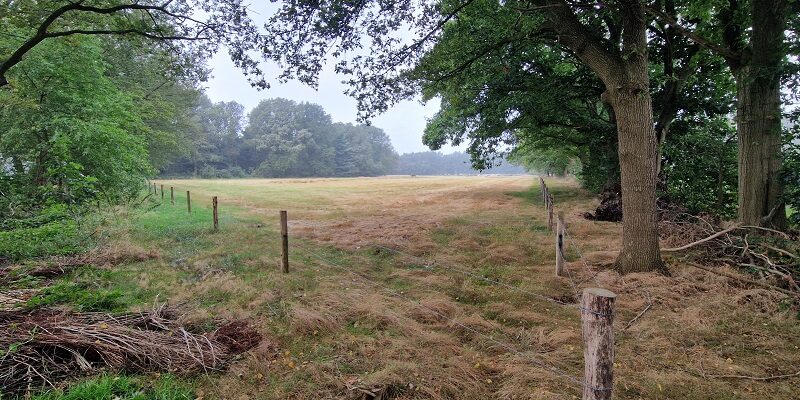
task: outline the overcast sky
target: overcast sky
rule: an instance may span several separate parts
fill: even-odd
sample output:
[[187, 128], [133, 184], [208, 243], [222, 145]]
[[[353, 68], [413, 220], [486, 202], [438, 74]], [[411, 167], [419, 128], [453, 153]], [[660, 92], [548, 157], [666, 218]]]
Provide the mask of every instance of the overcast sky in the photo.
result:
[[[304, 101], [319, 104], [330, 114], [335, 122], [356, 122], [356, 100], [342, 93], [347, 86], [340, 83], [343, 79], [332, 71], [333, 67], [329, 66], [320, 78], [318, 91], [295, 81], [280, 85], [276, 80], [272, 79], [270, 89], [262, 91], [252, 88], [238, 68], [233, 65], [225, 51], [221, 51], [210, 60], [213, 76], [205, 85], [207, 95], [214, 101], [235, 101], [245, 106], [247, 113], [263, 99], [278, 97], [288, 98], [299, 102]], [[407, 101], [397, 105], [384, 114], [373, 119], [372, 124], [384, 130], [389, 136], [398, 153], [403, 153], [429, 150], [421, 141], [427, 118], [432, 117], [439, 109], [439, 99], [435, 99], [423, 105], [418, 101]], [[266, 64], [262, 68], [268, 78], [278, 76], [279, 72], [277, 66]], [[446, 153], [453, 152], [453, 148], [448, 147], [441, 150]]]

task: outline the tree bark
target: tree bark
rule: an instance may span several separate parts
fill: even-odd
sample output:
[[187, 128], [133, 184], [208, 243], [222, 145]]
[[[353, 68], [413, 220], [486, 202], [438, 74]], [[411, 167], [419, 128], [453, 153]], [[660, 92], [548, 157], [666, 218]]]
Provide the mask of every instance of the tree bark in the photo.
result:
[[765, 226], [783, 230], [786, 226], [785, 206], [782, 199], [783, 191], [779, 175], [781, 168], [781, 122], [780, 77], [782, 60], [785, 53], [783, 46], [786, 21], [786, 2], [782, 0], [752, 0], [751, 5], [753, 24], [750, 54], [745, 57], [743, 64], [734, 70], [737, 88], [737, 115], [736, 122], [739, 141], [738, 179], [739, 221], [747, 225]]
[[622, 247], [614, 267], [621, 273], [656, 271], [666, 272], [660, 255], [656, 201], [656, 188], [659, 162], [658, 141], [655, 131], [649, 80], [648, 50], [646, 37], [647, 25], [643, 4], [639, 0], [623, 1], [621, 10], [623, 25], [623, 46], [622, 69], [604, 80], [614, 109], [617, 123], [622, 193], [623, 223]]
[[656, 190], [658, 159], [658, 146], [653, 123], [651, 98], [645, 72], [644, 83], [640, 81], [638, 85], [631, 82], [616, 90], [612, 95], [616, 112], [619, 141], [619, 151], [622, 193], [623, 223], [622, 248], [616, 263], [616, 269], [622, 273], [653, 271], [664, 271], [664, 266], [660, 256], [657, 225]]

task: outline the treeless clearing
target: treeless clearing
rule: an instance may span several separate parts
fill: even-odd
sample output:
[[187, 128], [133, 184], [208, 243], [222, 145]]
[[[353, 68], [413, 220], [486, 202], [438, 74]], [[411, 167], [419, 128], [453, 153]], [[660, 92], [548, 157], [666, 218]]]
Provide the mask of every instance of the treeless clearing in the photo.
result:
[[[119, 282], [133, 282], [152, 296], [185, 304], [194, 310], [183, 318], [188, 322], [204, 324], [217, 318], [248, 319], [267, 339], [261, 347], [249, 352], [225, 374], [204, 376], [197, 382], [201, 398], [317, 398], [550, 399], [573, 398], [581, 393], [575, 382], [541, 366], [551, 366], [580, 380], [583, 372], [579, 313], [574, 304], [576, 290], [597, 285], [617, 293], [615, 398], [652, 399], [789, 399], [795, 397], [799, 377], [765, 381], [719, 377], [737, 375], [760, 377], [795, 373], [800, 361], [800, 325], [795, 315], [780, 305], [784, 295], [758, 288], [741, 287], [739, 282], [671, 262], [672, 278], [649, 273], [622, 275], [602, 267], [619, 249], [620, 225], [586, 220], [578, 215], [596, 204], [571, 181], [548, 179], [557, 210], [565, 211], [568, 237], [567, 265], [571, 278], [554, 276], [553, 236], [546, 228], [546, 215], [532, 177], [390, 177], [386, 178], [255, 180], [187, 180], [163, 181], [180, 193], [190, 189], [196, 206], [188, 217], [181, 197], [110, 231], [111, 241], [131, 241], [161, 254], [159, 258], [126, 265]], [[280, 274], [279, 209], [289, 211], [291, 273]], [[209, 207], [212, 194], [220, 197], [220, 232], [212, 234]], [[581, 263], [577, 248], [585, 255], [589, 265]], [[541, 295], [568, 303], [564, 305], [545, 300]], [[401, 250], [403, 255], [378, 246]], [[514, 288], [489, 283], [499, 281]]]

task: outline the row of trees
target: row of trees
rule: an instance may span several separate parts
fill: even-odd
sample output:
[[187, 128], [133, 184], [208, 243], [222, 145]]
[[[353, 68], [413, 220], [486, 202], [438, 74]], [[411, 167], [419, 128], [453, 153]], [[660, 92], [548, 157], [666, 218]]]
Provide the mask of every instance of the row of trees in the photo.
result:
[[358, 176], [373, 176], [386, 174], [392, 171], [398, 158], [388, 136], [380, 129], [372, 126], [334, 123], [321, 106], [309, 103], [300, 103], [281, 98], [264, 100], [244, 118], [244, 106], [234, 102], [223, 102], [213, 103], [203, 94], [194, 110], [193, 126], [188, 129], [193, 132], [193, 145], [190, 151], [162, 169], [162, 174], [175, 176], [228, 177], [242, 177], [248, 175], [261, 177]]

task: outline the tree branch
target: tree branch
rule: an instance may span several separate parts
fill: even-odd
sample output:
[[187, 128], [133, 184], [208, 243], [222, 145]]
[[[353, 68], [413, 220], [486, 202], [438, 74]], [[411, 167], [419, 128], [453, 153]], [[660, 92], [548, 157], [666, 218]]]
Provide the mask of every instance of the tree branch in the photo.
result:
[[[203, 40], [208, 38], [200, 35], [211, 27], [190, 17], [176, 14], [166, 10], [172, 0], [169, 0], [161, 5], [125, 4], [104, 8], [83, 5], [83, 0], [71, 2], [51, 12], [42, 22], [33, 36], [24, 42], [5, 60], [0, 65], [0, 87], [8, 85], [6, 74], [12, 67], [22, 61], [23, 57], [45, 39], [78, 34], [137, 34], [151, 39], [162, 40]], [[65, 14], [72, 11], [82, 11], [97, 14], [107, 15], [129, 10], [142, 10], [157, 11], [171, 17], [180, 19], [189, 20], [204, 26], [194, 37], [178, 35], [170, 36], [158, 35], [134, 29], [106, 30], [80, 29], [56, 32], [48, 32], [49, 28], [60, 18]]]
[[566, 47], [577, 57], [588, 65], [591, 69], [595, 71], [603, 81], [607, 82], [622, 69], [623, 61], [619, 55], [610, 52], [603, 47], [599, 38], [590, 31], [582, 24], [568, 4], [562, 0], [546, 0], [545, 4], [550, 6], [542, 10], [548, 17], [552, 25], [549, 28], [558, 35], [557, 41]]
[[676, 31], [690, 40], [707, 49], [723, 57], [730, 62], [738, 63], [741, 57], [741, 54], [732, 50], [728, 47], [722, 46], [710, 40], [679, 24], [678, 21], [673, 18], [669, 15], [661, 11], [648, 6], [643, 6], [646, 12], [662, 22], [668, 24], [676, 30]]

